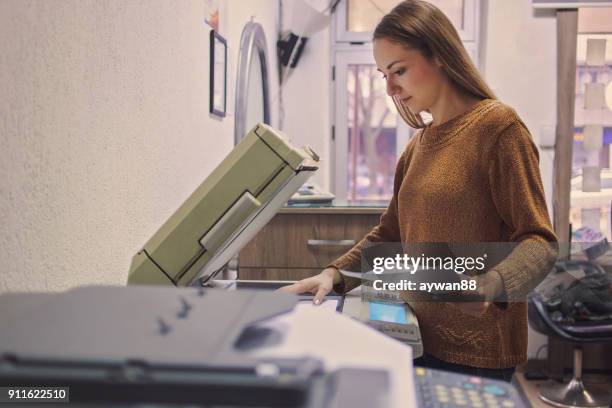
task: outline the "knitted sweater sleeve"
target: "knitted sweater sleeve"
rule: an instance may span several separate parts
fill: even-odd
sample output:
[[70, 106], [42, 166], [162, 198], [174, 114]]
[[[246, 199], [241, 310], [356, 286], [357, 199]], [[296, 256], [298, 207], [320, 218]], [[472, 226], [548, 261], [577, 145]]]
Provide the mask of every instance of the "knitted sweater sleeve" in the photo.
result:
[[545, 200], [545, 196], [538, 165], [539, 159], [538, 151], [527, 128], [521, 121], [517, 120], [508, 125], [499, 135], [491, 157], [488, 176], [492, 198], [499, 215], [510, 231], [510, 241], [516, 243], [510, 254], [493, 268], [501, 275], [505, 292], [505, 298], [509, 301], [525, 300], [526, 295], [540, 282], [551, 269], [557, 257], [557, 238], [551, 226]]

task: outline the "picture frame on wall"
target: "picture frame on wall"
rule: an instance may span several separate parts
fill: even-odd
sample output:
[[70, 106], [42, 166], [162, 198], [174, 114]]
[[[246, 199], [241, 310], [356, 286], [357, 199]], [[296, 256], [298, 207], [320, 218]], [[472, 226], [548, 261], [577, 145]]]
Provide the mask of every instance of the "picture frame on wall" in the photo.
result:
[[227, 41], [217, 32], [211, 29], [210, 34], [210, 112], [211, 114], [222, 118], [226, 116], [227, 76]]

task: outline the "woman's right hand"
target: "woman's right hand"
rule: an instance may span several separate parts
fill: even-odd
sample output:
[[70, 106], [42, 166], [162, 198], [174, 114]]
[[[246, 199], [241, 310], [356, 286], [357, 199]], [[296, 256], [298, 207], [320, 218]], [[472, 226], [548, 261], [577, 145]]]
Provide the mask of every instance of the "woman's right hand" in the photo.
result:
[[305, 293], [311, 293], [315, 295], [313, 301], [314, 305], [319, 305], [327, 294], [332, 290], [334, 284], [340, 283], [341, 277], [339, 272], [335, 267], [330, 267], [325, 269], [319, 274], [299, 281], [295, 283], [278, 289], [279, 291], [296, 294]]

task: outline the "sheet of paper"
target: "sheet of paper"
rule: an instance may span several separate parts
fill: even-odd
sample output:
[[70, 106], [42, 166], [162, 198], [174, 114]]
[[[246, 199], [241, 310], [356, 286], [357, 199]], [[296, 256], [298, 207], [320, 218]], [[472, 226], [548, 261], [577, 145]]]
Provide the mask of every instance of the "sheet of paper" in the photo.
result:
[[324, 310], [328, 310], [334, 312], [336, 311], [338, 304], [339, 301], [336, 299], [324, 299], [324, 301], [319, 305], [314, 305], [311, 299], [306, 299], [298, 301], [300, 304], [305, 306], [308, 307], [308, 306], [316, 308], [320, 308]]
[[583, 130], [584, 140], [584, 149], [587, 151], [598, 151], [602, 149], [603, 143], [603, 125], [596, 125], [590, 124], [584, 126], [584, 132]]
[[373, 281], [380, 278], [375, 274], [371, 272], [362, 273], [343, 270], [339, 270], [340, 273], [345, 276], [362, 280]]
[[605, 65], [606, 39], [587, 39], [586, 64], [592, 66], [601, 66]]

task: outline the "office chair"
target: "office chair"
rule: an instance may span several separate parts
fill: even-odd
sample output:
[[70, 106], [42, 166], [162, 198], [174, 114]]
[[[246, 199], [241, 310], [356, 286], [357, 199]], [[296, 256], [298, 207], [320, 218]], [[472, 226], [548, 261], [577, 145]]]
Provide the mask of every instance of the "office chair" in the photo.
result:
[[574, 343], [573, 377], [566, 383], [540, 386], [539, 393], [540, 398], [547, 403], [560, 407], [608, 407], [610, 403], [610, 395], [605, 391], [591, 387], [587, 389], [582, 380], [582, 344], [592, 342], [612, 342], [612, 275], [606, 273], [600, 266], [588, 261], [557, 261], [554, 269], [529, 297], [528, 309], [529, 323], [536, 331], [549, 336], [556, 336], [561, 339]]

